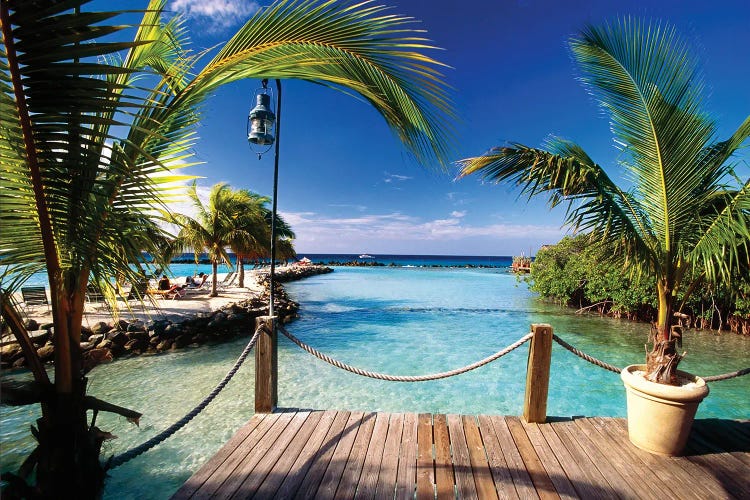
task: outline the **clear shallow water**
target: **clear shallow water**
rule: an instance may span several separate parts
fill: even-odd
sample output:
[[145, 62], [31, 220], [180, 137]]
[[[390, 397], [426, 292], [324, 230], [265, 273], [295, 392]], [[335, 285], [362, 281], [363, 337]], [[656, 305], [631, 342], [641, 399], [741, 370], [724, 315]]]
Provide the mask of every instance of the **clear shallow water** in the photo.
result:
[[[525, 334], [533, 322], [551, 323], [557, 334], [590, 354], [618, 366], [641, 362], [648, 326], [603, 318], [574, 316], [570, 311], [537, 301], [512, 274], [495, 269], [337, 268], [336, 272], [285, 285], [292, 296], [301, 303], [301, 318], [287, 327], [302, 340], [338, 359], [367, 369], [397, 374], [423, 374], [460, 367], [498, 351]], [[483, 368], [451, 379], [413, 384], [376, 381], [348, 374], [319, 361], [281, 337], [279, 349], [279, 404], [283, 407], [331, 409], [504, 414], [520, 414], [522, 409], [527, 345]], [[94, 396], [144, 412], [140, 428], [119, 417], [100, 414], [98, 426], [120, 436], [106, 445], [105, 455], [119, 454], [160, 432], [197, 404], [227, 372], [248, 339], [240, 339], [230, 343], [189, 349], [176, 353], [123, 360], [99, 367], [90, 373], [90, 391]], [[167, 498], [252, 415], [254, 370], [250, 359], [216, 400], [182, 431], [154, 449], [113, 471], [107, 486], [105, 498]], [[625, 416], [625, 394], [618, 376], [589, 364], [554, 346], [548, 415]], [[683, 346], [689, 353], [681, 368], [704, 376], [746, 367], [750, 358], [750, 340], [733, 335], [716, 336], [690, 331]], [[698, 417], [749, 418], [750, 375], [739, 379], [711, 384], [711, 396], [700, 406]], [[3, 470], [14, 470], [29, 451], [28, 426], [36, 416], [35, 410], [2, 408], [0, 434]]]

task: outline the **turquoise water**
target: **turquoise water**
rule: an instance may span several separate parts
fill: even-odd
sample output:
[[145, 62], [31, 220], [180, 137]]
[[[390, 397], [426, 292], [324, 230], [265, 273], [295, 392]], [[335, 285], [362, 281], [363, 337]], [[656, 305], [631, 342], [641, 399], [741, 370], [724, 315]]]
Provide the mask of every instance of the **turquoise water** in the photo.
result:
[[[499, 269], [385, 268], [336, 268], [336, 272], [285, 285], [290, 294], [301, 304], [301, 318], [288, 326], [293, 334], [331, 356], [366, 369], [397, 374], [424, 374], [466, 365], [500, 350], [526, 333], [531, 323], [550, 323], [557, 334], [587, 352], [617, 366], [641, 362], [648, 326], [604, 318], [575, 316], [571, 311], [538, 301], [513, 275]], [[528, 346], [522, 347], [494, 363], [464, 375], [445, 380], [412, 384], [371, 380], [347, 373], [320, 362], [281, 337], [279, 348], [279, 405], [285, 407], [332, 409], [501, 414], [521, 414]], [[105, 455], [119, 454], [160, 432], [197, 404], [227, 372], [248, 339], [225, 344], [187, 349], [180, 352], [121, 360], [95, 369], [90, 374], [90, 394], [144, 412], [140, 428], [119, 417], [101, 414], [97, 425], [120, 437], [106, 444]], [[252, 415], [254, 370], [250, 359], [214, 403], [178, 434], [156, 448], [111, 472], [105, 498], [167, 498]], [[595, 367], [554, 346], [548, 415], [625, 416], [625, 396], [619, 376]], [[690, 331], [686, 336], [684, 369], [704, 376], [745, 368], [750, 358], [750, 339], [728, 334], [718, 336]], [[0, 437], [3, 470], [14, 470], [31, 448], [27, 428], [36, 416], [36, 410], [2, 407]], [[697, 417], [749, 418], [750, 375], [739, 379], [711, 384], [711, 394], [701, 406]]]

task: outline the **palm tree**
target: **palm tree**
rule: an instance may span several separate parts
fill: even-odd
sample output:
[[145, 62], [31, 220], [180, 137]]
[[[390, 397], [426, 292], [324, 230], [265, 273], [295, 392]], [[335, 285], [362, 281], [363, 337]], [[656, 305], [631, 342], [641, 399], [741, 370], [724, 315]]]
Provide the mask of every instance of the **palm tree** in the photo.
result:
[[[187, 33], [180, 18], [164, 19], [164, 0], [150, 2], [132, 40], [123, 38], [124, 25], [106, 24], [121, 13], [83, 11], [84, 0], [38, 0], [31, 2], [0, 0], [0, 21], [3, 41], [0, 47], [0, 223], [0, 250], [5, 268], [0, 272], [2, 316], [24, 349], [37, 385], [27, 395], [42, 404], [42, 416], [33, 432], [39, 444], [20, 471], [23, 477], [35, 472], [36, 486], [24, 495], [96, 497], [102, 488], [105, 470], [98, 458], [103, 434], [93, 424], [98, 410], [113, 410], [135, 419], [138, 414], [103, 403], [87, 395], [80, 336], [86, 286], [91, 279], [104, 284], [117, 275], [136, 280], [142, 272], [141, 251], [146, 250], [158, 255], [164, 233], [157, 224], [158, 214], [174, 196], [174, 183], [188, 178], [175, 173], [176, 168], [190, 164], [200, 103], [222, 85], [246, 78], [299, 78], [358, 94], [378, 111], [408, 149], [424, 162], [446, 159], [446, 124], [451, 114], [438, 63], [424, 53], [433, 47], [406, 25], [411, 19], [384, 12], [384, 8], [364, 4], [340, 6], [338, 2], [282, 0], [258, 12], [207, 62], [186, 50]], [[47, 270], [55, 329], [54, 382], [49, 380], [10, 297], [32, 273]], [[92, 423], [87, 420], [87, 410], [93, 410]]]
[[716, 124], [701, 110], [703, 85], [685, 45], [670, 27], [626, 18], [613, 24], [586, 28], [569, 42], [584, 84], [609, 115], [616, 144], [622, 147], [620, 166], [627, 174], [627, 182], [619, 186], [575, 143], [552, 136], [541, 149], [516, 143], [493, 149], [481, 156], [460, 160], [461, 176], [477, 173], [493, 182], [512, 181], [531, 197], [538, 194], [546, 195], [551, 206], [569, 202], [565, 223], [576, 230], [589, 231], [592, 240], [598, 241], [628, 265], [634, 274], [656, 276], [658, 301], [658, 317], [652, 337], [653, 347], [647, 356], [647, 378], [654, 382], [673, 383], [680, 358], [675, 347], [681, 333], [672, 313], [681, 308], [678, 296], [684, 301], [702, 280], [729, 280], [732, 271], [740, 266], [750, 240], [750, 179], [740, 180], [733, 171], [733, 155], [750, 133], [750, 116], [728, 140], [716, 141]]
[[217, 276], [218, 264], [222, 262], [230, 267], [232, 266], [228, 250], [229, 246], [238, 241], [257, 243], [255, 235], [251, 232], [254, 228], [247, 222], [253, 219], [263, 221], [259, 207], [249, 198], [244, 190], [234, 191], [225, 183], [218, 183], [212, 187], [209, 196], [208, 205], [204, 205], [198, 196], [196, 183], [194, 181], [187, 194], [197, 212], [196, 218], [181, 214], [174, 214], [174, 221], [181, 228], [173, 244], [175, 252], [192, 248], [197, 264], [201, 253], [206, 252], [212, 265], [212, 287], [211, 296], [217, 296]]

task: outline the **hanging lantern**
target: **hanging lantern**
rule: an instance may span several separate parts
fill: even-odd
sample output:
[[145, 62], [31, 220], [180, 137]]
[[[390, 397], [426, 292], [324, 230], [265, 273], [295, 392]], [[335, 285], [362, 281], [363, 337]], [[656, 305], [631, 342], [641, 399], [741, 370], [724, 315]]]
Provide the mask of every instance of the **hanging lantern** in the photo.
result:
[[256, 105], [249, 113], [248, 118], [247, 131], [250, 144], [262, 147], [267, 145], [269, 148], [263, 151], [258, 153], [259, 157], [271, 147], [275, 140], [274, 129], [276, 117], [271, 108], [271, 97], [269, 89], [267, 87], [267, 79], [262, 81], [263, 87], [256, 96]]

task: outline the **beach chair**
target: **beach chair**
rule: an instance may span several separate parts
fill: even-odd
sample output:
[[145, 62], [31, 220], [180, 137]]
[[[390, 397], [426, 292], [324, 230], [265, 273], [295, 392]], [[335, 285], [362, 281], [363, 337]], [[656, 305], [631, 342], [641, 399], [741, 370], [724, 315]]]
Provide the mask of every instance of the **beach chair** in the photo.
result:
[[88, 283], [85, 298], [86, 302], [95, 306], [95, 309], [101, 310], [103, 307], [109, 310], [110, 306], [106, 300], [99, 286], [93, 283]]
[[50, 304], [46, 292], [46, 288], [43, 286], [30, 286], [21, 288], [22, 300], [23, 298], [22, 304], [23, 310], [27, 317], [29, 310], [37, 306], [43, 305], [47, 305], [47, 313], [50, 309]]
[[227, 274], [221, 282], [217, 284], [217, 290], [221, 290], [225, 289], [230, 286], [236, 276], [236, 272], [235, 271], [231, 271], [231, 272]]
[[148, 296], [150, 284], [148, 279], [142, 279], [132, 285], [130, 290], [126, 298], [126, 301], [135, 300], [139, 300], [144, 299]]

